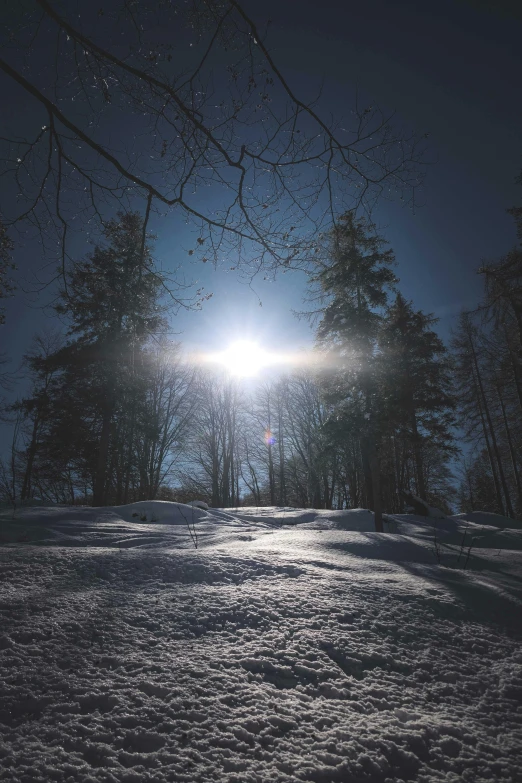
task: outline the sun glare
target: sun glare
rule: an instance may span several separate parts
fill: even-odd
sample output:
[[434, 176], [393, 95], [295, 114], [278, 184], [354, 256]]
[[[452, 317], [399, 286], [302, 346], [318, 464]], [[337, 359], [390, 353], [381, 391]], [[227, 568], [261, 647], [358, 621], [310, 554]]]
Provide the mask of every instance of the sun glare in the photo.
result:
[[221, 364], [225, 366], [232, 375], [243, 377], [253, 377], [257, 375], [262, 368], [272, 363], [269, 354], [254, 342], [245, 340], [233, 342], [225, 351], [218, 354], [216, 358]]
[[194, 360], [199, 363], [211, 363], [220, 365], [227, 370], [230, 375], [245, 378], [253, 378], [257, 376], [265, 369], [279, 367], [287, 370], [302, 365], [310, 365], [314, 363], [313, 357], [308, 351], [284, 352], [268, 351], [252, 340], [237, 340], [230, 343], [226, 349], [218, 352], [194, 354]]

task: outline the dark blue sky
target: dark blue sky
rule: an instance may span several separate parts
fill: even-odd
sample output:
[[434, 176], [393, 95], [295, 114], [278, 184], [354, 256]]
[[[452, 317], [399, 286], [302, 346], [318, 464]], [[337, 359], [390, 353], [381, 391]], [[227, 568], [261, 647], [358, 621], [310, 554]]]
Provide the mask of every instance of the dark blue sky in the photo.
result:
[[[441, 317], [440, 332], [447, 336], [453, 316], [463, 307], [472, 307], [480, 295], [480, 281], [474, 272], [481, 260], [500, 256], [515, 242], [515, 231], [505, 208], [522, 202], [522, 189], [513, 182], [522, 167], [522, 54], [522, 20], [515, 4], [459, 1], [433, 2], [359, 2], [268, 0], [262, 4], [248, 0], [244, 4], [260, 22], [271, 18], [269, 41], [272, 51], [296, 92], [306, 95], [323, 82], [322, 112], [345, 116], [352, 106], [355, 87], [384, 109], [396, 109], [398, 123], [430, 134], [431, 156], [437, 161], [428, 168], [422, 206], [414, 214], [395, 203], [381, 202], [375, 218], [396, 253], [402, 291], [420, 308]], [[229, 274], [192, 262], [186, 251], [194, 243], [189, 234], [164, 221], [154, 227], [158, 234], [157, 255], [166, 265], [183, 264], [188, 278], [195, 277], [215, 294], [201, 312], [178, 314], [172, 326], [190, 346], [219, 347], [221, 342], [248, 336], [257, 337], [269, 348], [304, 346], [312, 340], [309, 326], [293, 317], [292, 309], [302, 310], [303, 277], [285, 274], [272, 283], [254, 282], [255, 294]], [[8, 320], [2, 334], [6, 345], [15, 359], [27, 348], [34, 331], [51, 321], [21, 293], [8, 304]], [[36, 262], [25, 255], [20, 260], [21, 273]]]
[[[395, 250], [402, 290], [417, 306], [441, 317], [440, 330], [446, 337], [454, 316], [464, 307], [473, 307], [480, 295], [480, 280], [474, 271], [483, 259], [494, 258], [506, 251], [515, 241], [514, 223], [504, 210], [522, 200], [522, 188], [513, 181], [522, 168], [522, 19], [507, 3], [443, 2], [389, 2], [341, 3], [333, 1], [292, 3], [271, 1], [264, 4], [265, 18], [271, 18], [270, 41], [293, 86], [305, 92], [323, 80], [323, 106], [338, 115], [350, 108], [355, 85], [384, 108], [396, 110], [399, 123], [430, 133], [431, 153], [436, 162], [428, 167], [422, 207], [414, 214], [395, 203], [381, 203], [376, 215], [379, 225]], [[280, 277], [275, 284], [255, 285], [264, 303], [260, 309], [253, 294], [239, 290], [230, 277], [217, 277], [211, 286], [217, 297], [205, 307], [204, 314], [188, 318], [187, 338], [202, 339], [217, 319], [223, 331], [228, 329], [227, 321], [260, 324], [272, 339], [292, 342], [310, 340], [306, 324], [292, 320], [290, 308], [301, 308], [302, 282], [299, 277]]]

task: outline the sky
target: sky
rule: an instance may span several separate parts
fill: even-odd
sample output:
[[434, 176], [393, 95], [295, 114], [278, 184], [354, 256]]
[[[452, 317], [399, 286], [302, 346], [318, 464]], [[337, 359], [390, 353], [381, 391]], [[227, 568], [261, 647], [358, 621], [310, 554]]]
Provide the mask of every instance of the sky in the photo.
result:
[[[298, 15], [293, 3], [265, 2], [265, 16], [272, 19], [270, 42], [293, 87], [306, 89], [323, 81], [323, 105], [339, 114], [352, 99], [355, 86], [373, 98], [379, 106], [396, 111], [400, 124], [430, 134], [431, 154], [436, 162], [428, 167], [423, 204], [414, 214], [395, 203], [381, 203], [376, 213], [377, 223], [395, 251], [402, 291], [419, 307], [441, 318], [440, 331], [447, 337], [454, 316], [464, 307], [473, 307], [480, 296], [481, 282], [474, 271], [482, 260], [494, 258], [505, 252], [515, 241], [514, 223], [504, 210], [522, 200], [522, 189], [513, 181], [522, 168], [522, 146], [519, 133], [522, 126], [522, 58], [519, 45], [522, 21], [497, 3], [494, 10], [467, 2], [367, 2], [355, 5], [324, 0], [319, 18], [317, 2], [300, 2]], [[221, 295], [204, 308], [208, 321], [219, 314], [222, 295], [228, 299], [227, 311], [243, 308], [243, 302], [250, 300], [249, 315], [271, 333], [271, 323], [289, 339], [310, 339], [306, 322], [292, 322], [289, 309], [302, 309], [303, 280], [299, 276], [279, 278], [276, 283], [255, 286], [263, 302], [262, 312], [257, 313], [255, 295], [246, 293], [239, 304], [235, 302], [236, 287], [223, 278], [217, 289]]]
[[[474, 272], [481, 261], [498, 257], [515, 243], [515, 230], [506, 209], [522, 201], [522, 188], [514, 182], [522, 167], [520, 132], [522, 125], [522, 56], [520, 52], [522, 17], [515, 4], [457, 0], [438, 2], [388, 2], [373, 0], [360, 4], [302, 0], [298, 6], [290, 0], [267, 0], [262, 4], [249, 0], [244, 4], [261, 25], [270, 18], [268, 45], [295, 92], [308, 95], [322, 84], [321, 110], [325, 116], [347, 114], [352, 106], [355, 89], [385, 110], [395, 110], [397, 123], [430, 135], [430, 159], [421, 204], [414, 213], [393, 202], [381, 202], [375, 214], [376, 223], [395, 251], [401, 291], [419, 308], [440, 317], [439, 331], [447, 339], [455, 316], [462, 308], [473, 307], [480, 297], [481, 281]], [[255, 339], [271, 350], [292, 350], [311, 345], [314, 336], [306, 320], [296, 318], [293, 312], [304, 310], [305, 278], [301, 273], [281, 275], [272, 283], [257, 278], [250, 289], [230, 272], [215, 270], [187, 255], [195, 237], [164, 221], [153, 227], [158, 235], [156, 255], [166, 267], [181, 266], [187, 279], [194, 279], [214, 295], [198, 312], [179, 312], [171, 322], [172, 333], [190, 348], [219, 349], [234, 339]], [[52, 325], [49, 311], [41, 308], [45, 299], [27, 295], [29, 270], [39, 266], [26, 250], [17, 254], [19, 293], [9, 304], [2, 339], [16, 364], [37, 330]]]

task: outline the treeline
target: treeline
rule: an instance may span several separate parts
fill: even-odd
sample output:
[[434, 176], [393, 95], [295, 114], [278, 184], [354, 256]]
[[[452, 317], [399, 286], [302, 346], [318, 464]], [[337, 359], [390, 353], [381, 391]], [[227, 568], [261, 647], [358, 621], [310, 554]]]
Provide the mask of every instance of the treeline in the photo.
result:
[[[382, 511], [401, 513], [414, 495], [438, 507], [480, 508], [514, 516], [521, 514], [522, 394], [522, 262], [519, 248], [484, 269], [485, 299], [475, 313], [462, 315], [449, 352], [435, 331], [436, 319], [416, 309], [398, 290], [392, 251], [368, 222], [349, 213], [310, 250], [310, 289], [316, 333], [316, 362], [306, 368], [257, 385], [247, 394], [243, 383], [184, 361], [181, 346], [168, 341], [162, 295], [166, 284], [153, 262], [151, 245], [138, 214], [122, 214], [106, 226], [105, 241], [70, 271], [55, 309], [67, 326], [66, 336], [40, 335], [24, 361], [32, 391], [10, 407], [14, 433], [11, 454], [1, 465], [0, 492], [12, 504], [37, 498], [45, 502], [111, 504], [158, 498], [185, 501], [198, 497], [213, 506], [272, 505], [324, 508], [367, 507], [374, 510], [379, 530]], [[462, 435], [467, 440], [460, 487], [455, 476], [459, 451], [454, 440]], [[513, 210], [520, 227], [522, 211]]]

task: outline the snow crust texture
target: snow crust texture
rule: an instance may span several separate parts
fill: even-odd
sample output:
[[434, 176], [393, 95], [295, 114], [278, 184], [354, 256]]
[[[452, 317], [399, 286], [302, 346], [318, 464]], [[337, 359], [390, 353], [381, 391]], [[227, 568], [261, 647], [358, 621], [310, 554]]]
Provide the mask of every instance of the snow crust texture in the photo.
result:
[[[371, 532], [370, 512], [318, 512], [272, 509], [222, 510], [136, 504], [118, 509], [30, 509], [16, 522], [40, 543], [5, 543], [0, 553], [0, 782], [25, 783], [40, 781], [130, 783], [175, 781], [241, 783], [346, 783], [457, 782], [522, 781], [521, 531], [462, 518], [447, 519], [437, 533], [421, 518], [402, 516], [388, 521], [398, 532], [382, 535]], [[189, 508], [196, 518], [198, 549], [180, 520]], [[463, 530], [478, 539], [463, 570]], [[134, 516], [137, 507], [157, 521], [144, 523]]]

